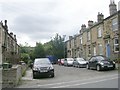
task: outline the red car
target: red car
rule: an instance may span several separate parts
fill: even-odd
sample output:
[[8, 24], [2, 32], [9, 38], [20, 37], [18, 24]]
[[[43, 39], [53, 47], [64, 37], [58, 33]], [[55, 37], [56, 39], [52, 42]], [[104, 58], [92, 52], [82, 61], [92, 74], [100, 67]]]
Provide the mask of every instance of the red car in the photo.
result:
[[58, 65], [64, 65], [64, 59], [58, 59]]

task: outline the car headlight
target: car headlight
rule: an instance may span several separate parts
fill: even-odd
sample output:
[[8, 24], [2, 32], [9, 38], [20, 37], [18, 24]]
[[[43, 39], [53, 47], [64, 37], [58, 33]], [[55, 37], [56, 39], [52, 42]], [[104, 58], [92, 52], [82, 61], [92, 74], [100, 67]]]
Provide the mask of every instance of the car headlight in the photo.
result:
[[38, 68], [37, 67], [33, 67], [33, 70], [38, 70]]
[[114, 60], [113, 63], [115, 64]]
[[53, 69], [53, 66], [50, 66], [49, 68], [50, 70]]
[[102, 65], [104, 65], [104, 63], [102, 62], [99, 63]]

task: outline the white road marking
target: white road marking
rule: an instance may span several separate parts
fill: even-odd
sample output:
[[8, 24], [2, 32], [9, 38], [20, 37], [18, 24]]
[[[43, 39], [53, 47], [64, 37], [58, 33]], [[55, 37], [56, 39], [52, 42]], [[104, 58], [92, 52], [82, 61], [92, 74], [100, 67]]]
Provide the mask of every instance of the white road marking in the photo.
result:
[[90, 82], [92, 81], [83, 83], [78, 84], [68, 85], [61, 86], [53, 87], [49, 87], [52, 88], [61, 88], [70, 87], [82, 85], [87, 84], [95, 83], [99, 82], [106, 81], [118, 78], [119, 77], [113, 77], [115, 78], [105, 79], [104, 79], [96, 81]]
[[109, 78], [108, 77], [118, 76], [118, 74], [113, 74], [115, 75], [110, 75], [99, 77], [92, 78], [88, 79], [80, 80], [70, 81], [57, 83], [48, 84], [40, 85], [36, 85], [39, 87], [46, 86], [59, 85], [63, 84], [76, 83], [82, 81], [91, 80], [98, 79], [107, 78], [105, 77]]

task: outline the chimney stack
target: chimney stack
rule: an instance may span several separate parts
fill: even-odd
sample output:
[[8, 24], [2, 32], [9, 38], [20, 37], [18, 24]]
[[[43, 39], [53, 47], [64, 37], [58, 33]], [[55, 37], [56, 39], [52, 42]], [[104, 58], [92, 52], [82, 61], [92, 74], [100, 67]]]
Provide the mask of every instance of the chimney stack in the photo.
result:
[[14, 37], [15, 41], [17, 41], [16, 36], [15, 34]]
[[86, 29], [86, 25], [84, 23], [83, 25], [82, 23], [81, 30], [85, 30]]
[[70, 40], [74, 37], [71, 36], [69, 36], [69, 40]]
[[114, 1], [115, 0], [110, 0], [109, 10], [111, 16], [112, 15], [117, 12], [117, 6]]
[[0, 24], [3, 26], [3, 22], [1, 20]]
[[11, 32], [10, 33], [10, 34], [13, 38], [13, 33]]
[[80, 34], [84, 32], [83, 31], [87, 30], [86, 29], [86, 25], [84, 24], [82, 24], [81, 29], [79, 32]]
[[7, 20], [4, 21], [5, 25], [4, 26], [5, 30], [7, 30], [8, 32]]
[[94, 21], [90, 20], [88, 22], [88, 27], [89, 27], [93, 26], [93, 22]]
[[98, 22], [100, 22], [104, 19], [104, 15], [102, 13], [98, 12], [97, 19]]

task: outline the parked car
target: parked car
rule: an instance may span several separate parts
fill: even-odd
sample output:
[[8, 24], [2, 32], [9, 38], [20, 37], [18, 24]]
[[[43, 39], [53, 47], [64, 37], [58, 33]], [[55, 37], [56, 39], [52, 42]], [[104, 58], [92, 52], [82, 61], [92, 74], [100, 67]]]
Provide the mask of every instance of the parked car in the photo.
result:
[[105, 56], [97, 55], [98, 56], [93, 56], [90, 58], [88, 63], [87, 64], [86, 68], [89, 69], [96, 69], [98, 71], [108, 69], [115, 69], [115, 63], [116, 62], [112, 61], [106, 57]]
[[87, 61], [85, 59], [81, 58], [75, 58], [73, 62], [73, 67], [86, 67], [87, 63]]
[[58, 61], [58, 65], [64, 65], [64, 59], [59, 59]]
[[65, 58], [64, 62], [64, 66], [73, 66], [73, 63], [74, 59], [72, 58]]
[[64, 65], [64, 59], [61, 59], [61, 65]]
[[60, 65], [60, 63], [61, 59], [58, 59], [57, 64]]
[[33, 69], [33, 78], [42, 77], [46, 76], [50, 77], [54, 77], [54, 68], [52, 64], [48, 58], [36, 58], [34, 61], [33, 67], [32, 71]]

